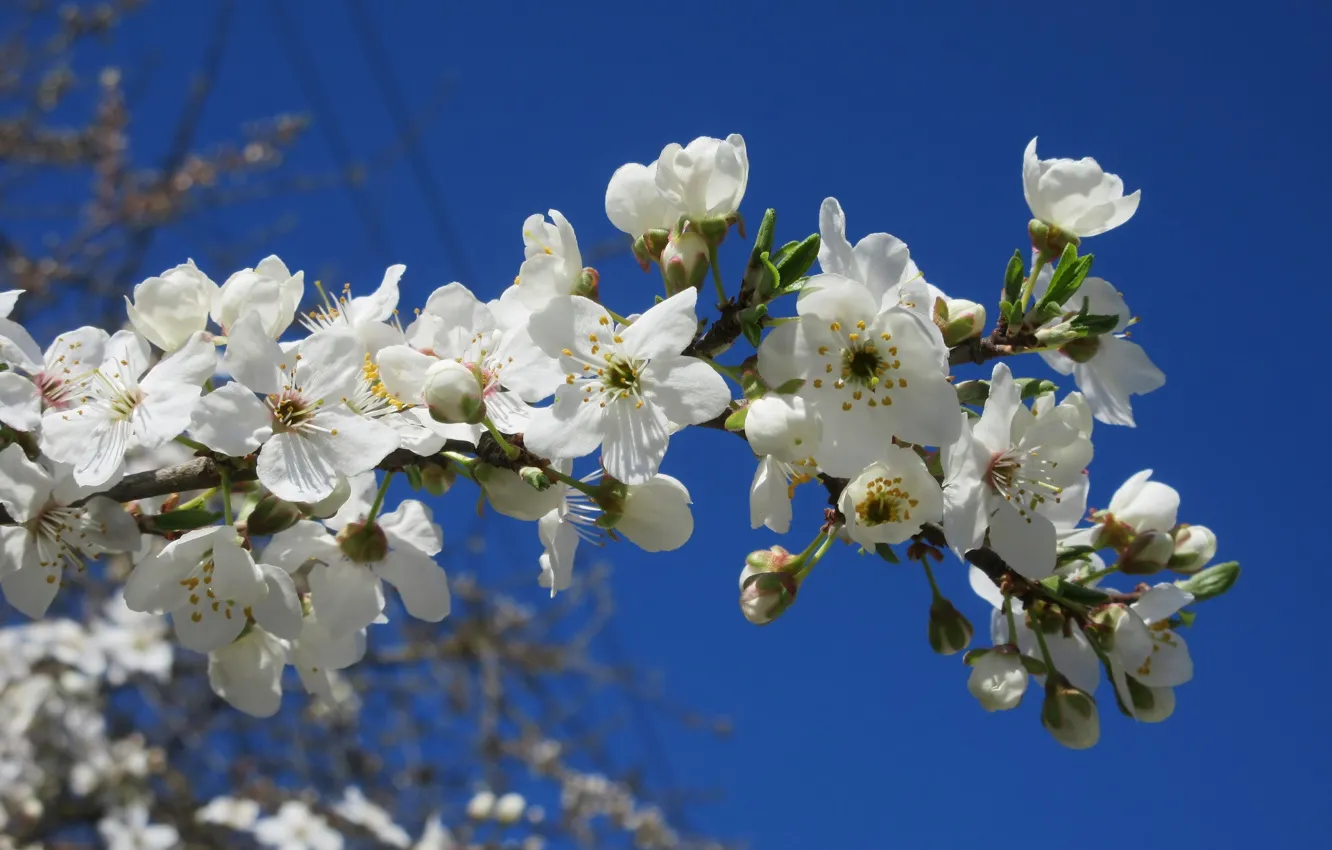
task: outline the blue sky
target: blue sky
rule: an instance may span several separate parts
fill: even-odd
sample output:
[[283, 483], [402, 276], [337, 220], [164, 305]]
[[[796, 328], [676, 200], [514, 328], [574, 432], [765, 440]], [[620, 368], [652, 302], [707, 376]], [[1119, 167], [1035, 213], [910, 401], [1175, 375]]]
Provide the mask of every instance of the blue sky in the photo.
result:
[[[1122, 479], [1145, 466], [1182, 492], [1181, 520], [1206, 524], [1219, 533], [1222, 558], [1242, 560], [1246, 573], [1230, 596], [1203, 606], [1189, 637], [1197, 672], [1168, 723], [1136, 726], [1116, 714], [1103, 685], [1103, 742], [1089, 753], [1062, 751], [1040, 728], [1036, 703], [988, 716], [967, 693], [961, 660], [934, 657], [925, 640], [928, 589], [917, 570], [839, 551], [816, 570], [793, 610], [768, 629], [750, 627], [736, 610], [736, 580], [745, 552], [777, 541], [747, 527], [746, 497], [754, 462], [735, 439], [711, 432], [677, 437], [664, 466], [694, 491], [697, 533], [685, 550], [648, 557], [624, 545], [611, 551], [620, 608], [616, 634], [626, 656], [663, 671], [674, 701], [734, 718], [736, 734], [721, 744], [663, 723], [659, 735], [676, 782], [723, 792], [721, 802], [697, 809], [696, 824], [761, 848], [1023, 846], [1075, 839], [1085, 849], [1147, 840], [1160, 846], [1239, 846], [1312, 840], [1322, 829], [1332, 761], [1326, 725], [1329, 668], [1317, 594], [1330, 467], [1319, 437], [1327, 406], [1318, 374], [1330, 301], [1318, 265], [1332, 184], [1327, 148], [1328, 6], [1313, 3], [1111, 4], [890, 3], [532, 4], [499, 1], [481, 4], [370, 4], [405, 102], [419, 110], [446, 84], [450, 95], [421, 140], [464, 252], [446, 250], [407, 161], [373, 175], [367, 191], [388, 235], [390, 254], [377, 251], [345, 194], [333, 191], [251, 205], [224, 220], [239, 233], [294, 212], [299, 223], [273, 246], [294, 269], [365, 290], [390, 262], [406, 262], [405, 308], [455, 278], [490, 298], [517, 273], [523, 218], [554, 206], [570, 217], [585, 248], [618, 237], [601, 208], [606, 180], [620, 163], [651, 160], [666, 142], [742, 132], [753, 166], [743, 212], [756, 224], [765, 206], [777, 207], [782, 240], [815, 231], [820, 200], [839, 197], [854, 235], [885, 229], [907, 241], [927, 277], [953, 295], [990, 301], [1028, 220], [1019, 178], [1023, 145], [1039, 133], [1044, 156], [1094, 156], [1144, 196], [1130, 224], [1092, 241], [1097, 273], [1116, 283], [1142, 321], [1133, 334], [1169, 377], [1165, 388], [1135, 403], [1139, 429], [1097, 428], [1091, 504], [1103, 506]], [[291, 58], [307, 53], [334, 108], [316, 119], [336, 122], [359, 159], [384, 151], [397, 134], [346, 6], [311, 0], [286, 4], [301, 31], [299, 50], [285, 41], [268, 4], [241, 4], [202, 138], [223, 138], [241, 119], [311, 108]], [[114, 54], [155, 60], [135, 129], [148, 148], [169, 143], [161, 112], [177, 107], [211, 23], [213, 3], [156, 4], [126, 27]], [[645, 306], [659, 283], [622, 255], [601, 265], [603, 298], [622, 314]], [[506, 541], [489, 570], [535, 569], [536, 530], [498, 522]], [[969, 596], [962, 567], [952, 562], [939, 575], [945, 591], [980, 624], [985, 605]], [[292, 164], [316, 173], [336, 167], [318, 127], [313, 129]], [[201, 254], [184, 228], [155, 246], [152, 268]], [[816, 524], [820, 498], [808, 493], [788, 545], [798, 550]], [[723, 257], [737, 270], [746, 247], [728, 243]], [[1014, 369], [1047, 374], [1034, 356]]]

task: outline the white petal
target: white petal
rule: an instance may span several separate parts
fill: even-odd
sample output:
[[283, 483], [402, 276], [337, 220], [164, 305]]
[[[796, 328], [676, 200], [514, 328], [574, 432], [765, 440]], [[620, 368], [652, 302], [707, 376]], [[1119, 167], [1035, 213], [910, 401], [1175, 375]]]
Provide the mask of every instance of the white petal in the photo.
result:
[[765, 526], [778, 534], [788, 533], [793, 513], [786, 477], [779, 461], [770, 455], [763, 457], [757, 466], [750, 490], [750, 516], [752, 529]]
[[420, 501], [410, 499], [402, 501], [394, 511], [380, 515], [377, 522], [386, 535], [392, 548], [412, 547], [432, 557], [442, 551], [442, 532], [439, 526], [433, 522], [433, 516], [429, 507]]
[[1193, 601], [1193, 596], [1170, 583], [1163, 583], [1155, 586], [1142, 595], [1131, 607], [1148, 625], [1166, 621], [1181, 609]]
[[661, 357], [650, 362], [643, 372], [641, 378], [644, 394], [649, 404], [659, 406], [668, 420], [677, 425], [696, 425], [707, 421], [721, 414], [731, 402], [730, 390], [723, 377], [707, 363], [692, 357]]
[[451, 609], [451, 600], [447, 577], [444, 570], [428, 555], [418, 550], [409, 547], [394, 550], [382, 561], [374, 565], [375, 572], [383, 579], [395, 586], [409, 615], [417, 619], [429, 622], [438, 622], [447, 617]]
[[524, 433], [525, 447], [539, 456], [549, 458], [577, 458], [589, 454], [601, 445], [605, 426], [604, 420], [609, 409], [600, 407], [598, 403], [584, 400], [587, 395], [575, 387], [565, 386], [556, 391], [554, 403], [550, 407], [534, 410]]
[[253, 452], [272, 435], [270, 410], [248, 389], [240, 383], [231, 382], [203, 397], [194, 409], [189, 430], [194, 438], [209, 448], [232, 457], [241, 457]]
[[210, 654], [208, 668], [209, 683], [212, 690], [237, 709], [256, 717], [268, 717], [277, 713], [281, 703], [281, 677], [285, 662], [284, 648], [278, 639], [260, 629], [255, 629], [240, 640], [219, 648]]
[[200, 386], [214, 374], [217, 365], [216, 350], [210, 336], [206, 338], [204, 333], [195, 333], [179, 349], [165, 357], [144, 376], [140, 384], [150, 395], [159, 387], [182, 385]]
[[0, 318], [0, 362], [11, 363], [19, 366], [29, 373], [34, 373], [40, 370], [42, 361], [42, 352], [40, 347], [24, 327], [15, 322], [6, 318]]
[[364, 565], [358, 565], [344, 559], [340, 559], [329, 564], [317, 564], [310, 570], [309, 579], [312, 596], [322, 622], [335, 634], [343, 634], [367, 627], [377, 620], [384, 608], [384, 597], [379, 577]]
[[693, 339], [698, 330], [698, 325], [696, 312], [697, 290], [690, 287], [651, 307], [629, 326], [620, 332], [623, 341], [623, 350], [629, 358], [640, 359], [678, 355]]
[[377, 356], [379, 375], [385, 389], [399, 400], [408, 403], [419, 403], [424, 385], [425, 375], [430, 366], [437, 361], [434, 357], [427, 355], [405, 345], [398, 345], [381, 349]]
[[232, 377], [253, 391], [263, 394], [280, 393], [284, 384], [280, 364], [286, 362], [281, 346], [269, 337], [263, 326], [261, 317], [256, 313], [247, 313], [239, 319], [230, 331], [224, 360]]
[[39, 619], [45, 616], [60, 586], [61, 570], [58, 562], [48, 566], [33, 563], [29, 563], [16, 571], [6, 573], [0, 572], [0, 590], [9, 604], [32, 619]]
[[629, 163], [618, 168], [611, 178], [606, 192], [605, 207], [608, 218], [615, 227], [623, 232], [636, 237], [651, 229], [671, 227], [679, 214], [657, 187], [655, 165], [647, 166], [637, 163]]
[[1012, 432], [1013, 421], [1021, 405], [1020, 392], [1007, 365], [1001, 362], [994, 365], [989, 392], [980, 420], [975, 424], [973, 434], [992, 452], [1006, 451], [1013, 445]]
[[2, 371], [0, 375], [0, 421], [14, 430], [28, 432], [35, 431], [41, 423], [41, 396], [35, 384], [31, 381], [13, 371]]
[[657, 475], [645, 483], [630, 488], [623, 505], [623, 515], [614, 529], [647, 552], [671, 551], [684, 545], [692, 534], [694, 523], [690, 507], [691, 501], [687, 490], [681, 482], [668, 475]]
[[336, 329], [315, 333], [300, 343], [299, 350], [300, 358], [296, 366], [295, 383], [305, 398], [338, 401], [352, 394], [362, 373], [365, 361], [365, 346], [355, 334], [347, 330]]
[[46, 505], [52, 493], [54, 482], [49, 473], [39, 465], [28, 460], [21, 447], [13, 442], [0, 451], [0, 502], [14, 521], [21, 523], [27, 521]]
[[211, 590], [221, 600], [231, 600], [243, 607], [263, 598], [267, 592], [264, 576], [248, 551], [240, 547], [230, 534], [219, 534], [213, 539], [212, 559], [214, 566]]
[[1039, 514], [1029, 513], [1024, 518], [1010, 503], [1003, 501], [990, 521], [990, 542], [996, 553], [1014, 570], [1029, 579], [1037, 580], [1053, 574], [1056, 558], [1056, 538], [1054, 526], [1049, 520]]
[[638, 408], [632, 399], [621, 399], [608, 403], [603, 424], [605, 435], [602, 447], [602, 462], [608, 474], [626, 484], [642, 484], [655, 475], [667, 448], [669, 437], [669, 429], [664, 411], [657, 405], [648, 403]]
[[279, 638], [294, 640], [300, 637], [303, 627], [302, 609], [295, 585], [288, 573], [281, 568], [267, 564], [257, 564], [267, 586], [267, 595], [251, 604], [251, 610], [255, 619], [263, 628]]
[[336, 409], [316, 414], [312, 422], [322, 428], [327, 428], [329, 433], [313, 435], [312, 440], [319, 443], [319, 450], [337, 471], [349, 478], [373, 468], [390, 453], [398, 448], [400, 438], [397, 431], [379, 421], [361, 417], [351, 413]]
[[946, 541], [961, 558], [967, 551], [981, 547], [989, 520], [985, 484], [982, 477], [991, 456], [986, 447], [972, 435], [970, 427], [964, 424], [959, 439], [949, 446], [944, 455], [945, 483], [943, 489], [944, 510], [943, 515], [943, 529]]
[[311, 559], [329, 562], [340, 557], [337, 545], [324, 526], [319, 523], [307, 520], [300, 520], [293, 526], [272, 536], [259, 558], [265, 563], [278, 566], [289, 572], [295, 572]]
[[550, 588], [552, 598], [556, 593], [571, 587], [575, 553], [580, 539], [573, 523], [562, 520], [558, 509], [549, 512], [538, 520], [539, 536], [545, 550], [539, 559], [542, 571], [539, 581], [541, 586]]
[[183, 433], [190, 423], [202, 389], [197, 385], [175, 384], [157, 384], [134, 408], [131, 421], [135, 435], [144, 448], [155, 448]]
[[840, 275], [855, 279], [855, 262], [852, 247], [846, 237], [846, 217], [837, 199], [829, 197], [822, 202], [820, 209], [820, 245], [818, 255], [821, 272]]
[[545, 307], [533, 314], [528, 326], [528, 330], [535, 344], [547, 355], [554, 358], [560, 357], [563, 350], [567, 348], [589, 360], [593, 357], [590, 337], [610, 336], [614, 325], [605, 309], [599, 304], [581, 296], [555, 297]]
[[277, 496], [288, 501], [303, 502], [316, 502], [332, 493], [338, 474], [330, 459], [324, 455], [312, 441], [297, 433], [286, 432], [273, 435], [264, 445], [257, 461], [257, 472], [260, 482]]

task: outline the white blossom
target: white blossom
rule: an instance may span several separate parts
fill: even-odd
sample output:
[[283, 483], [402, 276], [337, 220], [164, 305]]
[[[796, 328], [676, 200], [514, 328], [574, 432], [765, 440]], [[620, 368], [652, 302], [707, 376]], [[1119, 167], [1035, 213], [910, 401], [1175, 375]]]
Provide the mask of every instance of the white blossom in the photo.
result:
[[744, 138], [738, 134], [731, 134], [725, 140], [709, 137], [698, 137], [685, 146], [674, 143], [667, 145], [658, 157], [655, 178], [657, 187], [672, 206], [693, 221], [725, 217], [737, 212], [746, 190], [749, 173], [749, 163]]
[[179, 836], [177, 829], [169, 824], [150, 824], [147, 807], [140, 802], [125, 809], [112, 811], [98, 823], [98, 831], [106, 843], [107, 850], [168, 850], [178, 846]]
[[697, 331], [696, 290], [688, 289], [652, 307], [627, 327], [614, 321], [604, 307], [582, 296], [557, 298], [530, 319], [531, 337], [547, 354], [558, 358], [567, 375], [556, 391], [552, 406], [534, 411], [525, 433], [526, 446], [535, 453], [550, 458], [578, 458], [602, 447], [601, 461], [609, 475], [627, 484], [642, 484], [655, 474], [666, 451], [672, 424], [680, 426], [702, 423], [722, 413], [731, 399], [723, 377], [698, 358], [681, 355]]
[[1064, 159], [1040, 160], [1036, 152], [1037, 139], [1033, 137], [1024, 152], [1023, 171], [1024, 195], [1034, 217], [1048, 224], [1057, 226], [1068, 234], [1081, 238], [1098, 235], [1125, 223], [1134, 215], [1140, 200], [1140, 190], [1125, 196], [1123, 182], [1117, 175], [1105, 173], [1096, 161], [1089, 157], [1078, 160]]
[[15, 345], [14, 350], [22, 359], [11, 363], [14, 368], [0, 372], [0, 421], [18, 431], [36, 431], [40, 424], [42, 412], [54, 410], [65, 410], [75, 406], [88, 391], [87, 387], [95, 368], [101, 364], [109, 335], [103, 330], [86, 326], [58, 335], [44, 353], [35, 348], [25, 350]]
[[278, 339], [291, 324], [304, 295], [304, 281], [303, 272], [292, 273], [276, 255], [265, 258], [254, 269], [244, 269], [230, 276], [215, 294], [210, 312], [213, 319], [228, 336], [242, 317], [252, 315], [258, 317], [260, 330], [270, 339]]
[[968, 689], [986, 711], [999, 711], [1012, 709], [1020, 703], [1027, 687], [1028, 676], [1020, 656], [1010, 650], [1004, 653], [995, 648], [973, 661], [968, 683]]
[[149, 278], [134, 286], [132, 299], [125, 297], [127, 315], [135, 330], [152, 344], [167, 352], [173, 352], [186, 343], [194, 333], [206, 330], [210, 310], [219, 292], [219, 288], [207, 275], [200, 271], [192, 260]]
[[324, 817], [314, 812], [305, 803], [289, 799], [280, 806], [276, 815], [263, 818], [256, 823], [254, 833], [258, 843], [276, 850], [342, 850], [344, 840], [341, 834], [332, 828]]
[[939, 485], [915, 451], [905, 447], [889, 446], [883, 452], [883, 460], [875, 461], [845, 486], [839, 501], [839, 508], [847, 519], [846, 531], [852, 540], [871, 551], [878, 543], [896, 544], [906, 541], [927, 522], [939, 523], [943, 514], [943, 500]]

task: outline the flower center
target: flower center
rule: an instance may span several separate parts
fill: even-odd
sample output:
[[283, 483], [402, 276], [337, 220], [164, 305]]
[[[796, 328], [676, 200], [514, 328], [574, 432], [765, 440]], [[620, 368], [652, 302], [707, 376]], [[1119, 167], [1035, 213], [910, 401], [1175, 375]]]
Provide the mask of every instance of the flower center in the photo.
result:
[[1022, 450], [1010, 449], [1005, 451], [993, 453], [983, 479], [991, 489], [1011, 503], [1027, 521], [1031, 521], [1030, 514], [1036, 511], [1050, 499], [1059, 504], [1063, 488], [1052, 485], [1051, 480], [1058, 462], [1039, 458], [1037, 449]]
[[199, 567], [188, 577], [180, 580], [179, 584], [191, 592], [187, 600], [192, 610], [190, 617], [194, 623], [201, 622], [207, 611], [222, 615], [227, 619], [233, 619], [234, 600], [218, 598], [211, 587], [214, 577], [215, 564], [210, 550], [207, 559], [202, 561]]
[[842, 397], [842, 410], [850, 411], [860, 402], [872, 409], [892, 406], [891, 390], [895, 387], [904, 388], [908, 385], [905, 378], [894, 379], [889, 373], [901, 367], [897, 346], [891, 345], [892, 335], [883, 331], [876, 336], [867, 331], [867, 322], [857, 321], [853, 330], [844, 331], [841, 323], [836, 321], [829, 324], [829, 329], [844, 339], [843, 345], [833, 348], [821, 346], [816, 353], [824, 360], [823, 375], [814, 377], [811, 383], [814, 388], [835, 391]]
[[109, 406], [112, 420], [129, 420], [135, 408], [147, 395], [137, 387], [132, 388], [116, 387], [109, 400]]
[[75, 383], [46, 372], [41, 372], [34, 376], [33, 381], [39, 392], [44, 410], [62, 410], [71, 406], [71, 396], [74, 395]]
[[46, 568], [54, 567], [58, 569], [48, 573], [45, 580], [49, 583], [55, 583], [60, 569], [67, 564], [80, 570], [85, 566], [81, 549], [93, 548], [87, 538], [84, 510], [49, 502], [42, 510], [25, 524], [36, 540], [40, 566]]
[[317, 405], [312, 405], [295, 390], [288, 388], [277, 394], [269, 395], [267, 401], [272, 413], [274, 431], [279, 432], [297, 430], [309, 423], [317, 413]]
[[402, 410], [410, 406], [391, 394], [383, 385], [377, 365], [373, 361], [370, 354], [366, 354], [362, 370], [362, 375], [352, 396], [347, 401], [348, 407], [357, 413], [368, 418], [379, 418]]
[[911, 510], [919, 504], [902, 485], [901, 476], [889, 479], [885, 477], [875, 478], [867, 484], [865, 497], [855, 505], [858, 522], [866, 526], [875, 526], [886, 523], [901, 523], [909, 521], [911, 517]]
[[607, 360], [602, 380], [604, 386], [623, 395], [640, 393], [640, 383], [639, 378], [643, 364], [631, 362], [612, 354]]

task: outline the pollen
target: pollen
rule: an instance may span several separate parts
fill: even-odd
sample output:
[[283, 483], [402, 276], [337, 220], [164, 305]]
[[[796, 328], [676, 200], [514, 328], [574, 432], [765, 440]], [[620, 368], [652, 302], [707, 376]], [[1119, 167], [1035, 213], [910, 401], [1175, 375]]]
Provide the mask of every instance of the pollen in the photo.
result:
[[598, 321], [603, 326], [609, 326], [610, 322], [609, 318], [606, 316], [601, 316]]
[[834, 332], [838, 332], [841, 330], [841, 326], [839, 322], [835, 321], [830, 324], [830, 329]]

